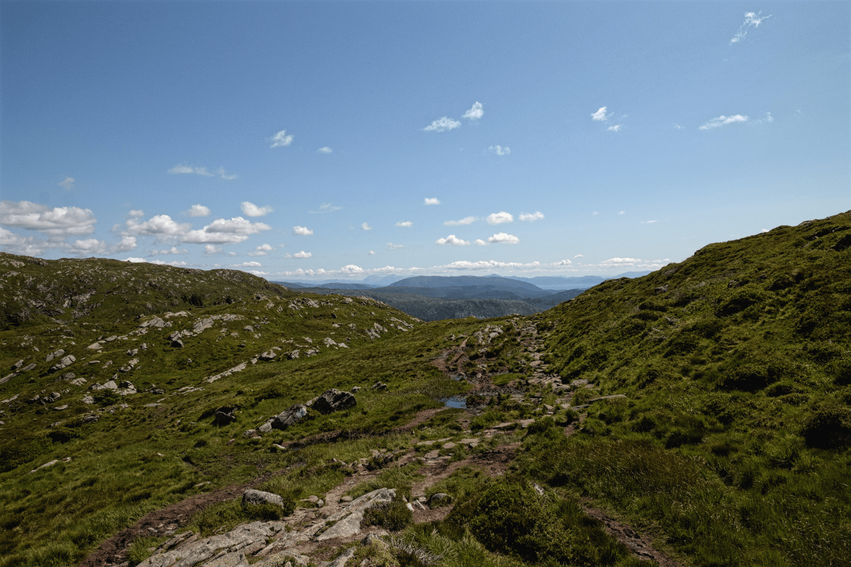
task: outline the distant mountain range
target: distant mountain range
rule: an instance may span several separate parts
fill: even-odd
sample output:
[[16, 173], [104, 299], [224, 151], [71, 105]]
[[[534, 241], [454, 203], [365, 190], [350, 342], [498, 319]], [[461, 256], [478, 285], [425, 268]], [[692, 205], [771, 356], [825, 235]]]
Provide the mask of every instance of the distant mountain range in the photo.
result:
[[[311, 284], [296, 282], [274, 282], [304, 292], [353, 296], [366, 296], [383, 302], [408, 314], [427, 321], [474, 316], [481, 318], [497, 317], [512, 314], [528, 315], [545, 310], [575, 297], [584, 291], [609, 279], [599, 276], [569, 277], [544, 276], [529, 278], [491, 276], [420, 276], [398, 279], [394, 276], [371, 277], [359, 283], [347, 282], [330, 282]], [[366, 281], [385, 282], [384, 285], [372, 285]], [[631, 277], [645, 274], [631, 273]]]

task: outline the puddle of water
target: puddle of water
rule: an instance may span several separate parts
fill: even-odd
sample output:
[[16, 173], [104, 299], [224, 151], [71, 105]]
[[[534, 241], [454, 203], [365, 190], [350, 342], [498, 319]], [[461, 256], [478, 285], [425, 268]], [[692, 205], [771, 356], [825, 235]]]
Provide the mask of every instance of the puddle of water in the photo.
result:
[[466, 396], [453, 396], [442, 400], [446, 407], [455, 408], [466, 409]]

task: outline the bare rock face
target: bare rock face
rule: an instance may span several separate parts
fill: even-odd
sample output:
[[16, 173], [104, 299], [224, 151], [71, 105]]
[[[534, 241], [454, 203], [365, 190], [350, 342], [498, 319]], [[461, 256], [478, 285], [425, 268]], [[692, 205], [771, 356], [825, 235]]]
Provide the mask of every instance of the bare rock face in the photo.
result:
[[312, 407], [324, 415], [354, 407], [357, 403], [355, 397], [352, 393], [334, 389], [330, 389], [319, 396], [315, 401]]
[[304, 419], [308, 415], [308, 411], [307, 407], [301, 404], [296, 404], [280, 414], [276, 416], [271, 420], [270, 424], [273, 429], [284, 430]]

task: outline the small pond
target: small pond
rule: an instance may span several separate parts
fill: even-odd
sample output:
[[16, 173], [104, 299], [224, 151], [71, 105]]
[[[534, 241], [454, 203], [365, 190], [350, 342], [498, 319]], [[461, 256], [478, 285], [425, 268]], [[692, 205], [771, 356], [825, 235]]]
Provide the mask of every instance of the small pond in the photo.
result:
[[446, 407], [455, 408], [466, 409], [466, 396], [454, 396], [441, 400], [445, 405]]

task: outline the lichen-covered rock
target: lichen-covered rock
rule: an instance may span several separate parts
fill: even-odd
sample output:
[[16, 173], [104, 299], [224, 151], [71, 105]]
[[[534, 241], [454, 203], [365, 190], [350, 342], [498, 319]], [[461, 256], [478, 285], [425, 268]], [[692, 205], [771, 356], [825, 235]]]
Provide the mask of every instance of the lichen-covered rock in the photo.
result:
[[301, 404], [296, 404], [272, 419], [270, 423], [271, 428], [280, 430], [284, 430], [306, 418], [308, 414], [308, 410], [307, 407]]

